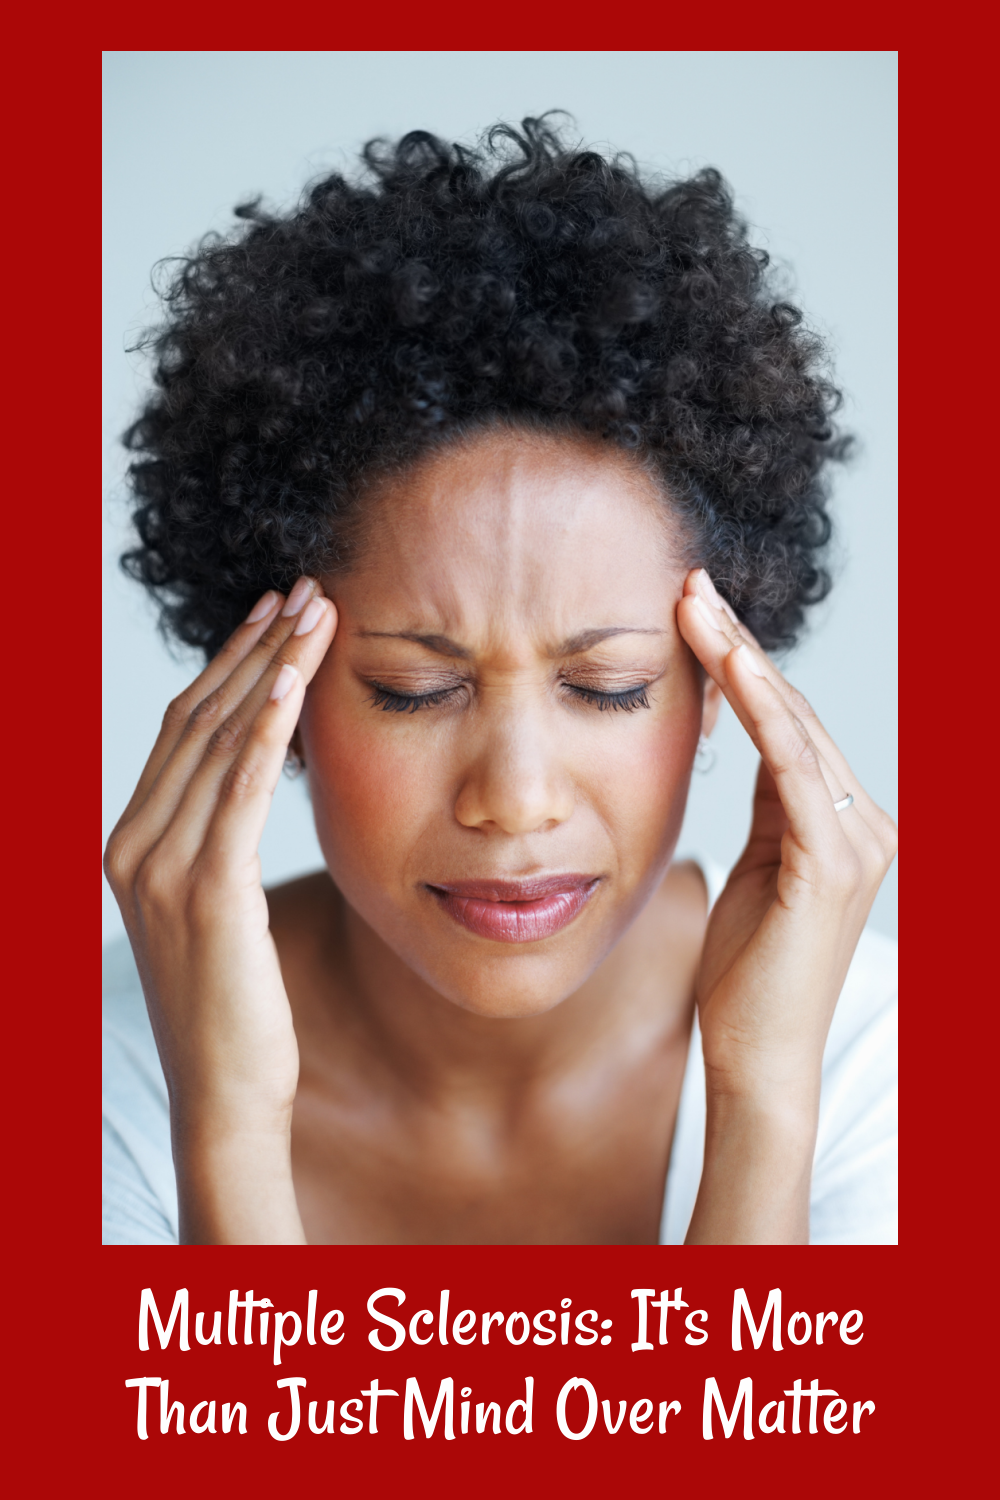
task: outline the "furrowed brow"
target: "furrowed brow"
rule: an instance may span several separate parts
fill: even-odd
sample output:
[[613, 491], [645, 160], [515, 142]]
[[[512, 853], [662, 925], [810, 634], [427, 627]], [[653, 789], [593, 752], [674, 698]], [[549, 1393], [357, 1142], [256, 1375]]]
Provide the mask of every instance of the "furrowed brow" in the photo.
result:
[[[606, 639], [623, 634], [661, 635], [668, 633], [660, 628], [631, 626], [594, 627], [578, 633], [564, 641], [547, 653], [553, 659], [583, 653]], [[357, 631], [357, 635], [362, 638], [400, 639], [415, 643], [439, 655], [466, 660], [471, 659], [473, 653], [445, 635], [406, 632]]]
[[608, 638], [624, 634], [663, 635], [668, 632], [658, 628], [629, 626], [617, 626], [613, 627], [600, 627], [580, 632], [562, 642], [548, 654], [554, 658], [578, 654], [586, 651]]
[[363, 638], [399, 639], [416, 643], [437, 654], [453, 658], [470, 659], [472, 653], [446, 636], [434, 634], [422, 634], [414, 632], [395, 632], [357, 631], [358, 635]]

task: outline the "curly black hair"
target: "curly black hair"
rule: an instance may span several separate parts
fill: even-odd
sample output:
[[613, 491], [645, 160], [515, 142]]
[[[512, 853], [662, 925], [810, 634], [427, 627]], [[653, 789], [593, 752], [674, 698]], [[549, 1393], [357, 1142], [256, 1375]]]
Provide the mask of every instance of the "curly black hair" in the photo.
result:
[[212, 654], [267, 587], [287, 590], [295, 576], [349, 565], [369, 480], [458, 435], [501, 422], [597, 435], [651, 465], [683, 518], [692, 553], [766, 648], [787, 646], [830, 581], [821, 559], [829, 539], [827, 463], [847, 450], [831, 419], [840, 399], [825, 373], [823, 345], [771, 283], [766, 252], [752, 246], [723, 178], [712, 168], [672, 183], [643, 178], [632, 160], [570, 147], [548, 117], [491, 129], [475, 151], [420, 131], [365, 146], [359, 180], [327, 175], [286, 216], [269, 214], [256, 202], [235, 210], [247, 223], [228, 238], [208, 237], [180, 266], [164, 293], [166, 320], [146, 338], [155, 356], [155, 391], [125, 438], [138, 539], [122, 565], [158, 597], [164, 628]]

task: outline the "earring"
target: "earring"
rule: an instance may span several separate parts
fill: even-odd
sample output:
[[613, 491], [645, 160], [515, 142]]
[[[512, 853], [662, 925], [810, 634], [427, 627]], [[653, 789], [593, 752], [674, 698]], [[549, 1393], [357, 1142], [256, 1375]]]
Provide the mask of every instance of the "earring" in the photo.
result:
[[700, 734], [694, 760], [694, 769], [698, 772], [703, 774], [709, 772], [715, 765], [717, 758], [716, 752], [709, 740], [704, 734]]
[[304, 760], [293, 750], [289, 747], [284, 761], [283, 772], [290, 779], [295, 779], [301, 775], [305, 768]]

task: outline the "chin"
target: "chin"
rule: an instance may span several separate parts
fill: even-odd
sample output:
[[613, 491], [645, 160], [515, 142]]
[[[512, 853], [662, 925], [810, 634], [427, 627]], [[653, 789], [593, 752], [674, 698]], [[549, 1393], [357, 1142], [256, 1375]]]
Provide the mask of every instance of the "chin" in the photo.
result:
[[559, 953], [540, 951], [541, 944], [532, 951], [467, 953], [446, 957], [439, 946], [430, 953], [407, 955], [410, 966], [439, 995], [466, 1012], [495, 1020], [516, 1020], [545, 1015], [578, 991], [605, 956], [610, 943], [595, 951], [592, 942], [579, 941], [575, 943], [562, 942]]

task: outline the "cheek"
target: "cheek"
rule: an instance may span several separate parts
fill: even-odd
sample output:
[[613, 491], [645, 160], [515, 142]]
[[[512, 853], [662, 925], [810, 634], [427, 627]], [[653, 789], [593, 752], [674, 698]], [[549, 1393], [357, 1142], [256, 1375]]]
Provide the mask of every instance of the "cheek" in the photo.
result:
[[693, 658], [683, 660], [655, 690], [651, 708], [626, 715], [622, 710], [607, 712], [589, 724], [586, 755], [595, 796], [603, 789], [631, 819], [663, 818], [678, 797], [683, 804], [702, 724], [703, 682]]
[[605, 821], [614, 826], [614, 836], [623, 861], [633, 867], [657, 860], [659, 851], [668, 843], [672, 849], [683, 819], [688, 785], [700, 727], [700, 712], [674, 710], [668, 715], [646, 715], [647, 722], [630, 724], [610, 737], [591, 758], [591, 770], [587, 779], [589, 796]]
[[[321, 690], [308, 698], [302, 721], [302, 735], [318, 837], [334, 879], [357, 890], [358, 883], [386, 888], [407, 883], [407, 869], [415, 852], [462, 835], [451, 819], [456, 789], [455, 745], [431, 733], [413, 733], [385, 715], [322, 683]], [[614, 845], [612, 860], [628, 885], [643, 884], [648, 870], [659, 865], [676, 840], [683, 816], [690, 770], [700, 726], [700, 703], [696, 692], [679, 692], [668, 706], [609, 722], [605, 716], [582, 719], [573, 733], [562, 735], [558, 755], [576, 784], [577, 814], [565, 830], [571, 843], [598, 844], [590, 852], [603, 861]]]
[[609, 748], [609, 758], [613, 756], [618, 774], [635, 777], [637, 791], [640, 787], [645, 794], [655, 793], [668, 794], [669, 789], [693, 758], [700, 728], [700, 715], [684, 704], [656, 713], [636, 714]]
[[335, 877], [345, 860], [384, 868], [396, 863], [426, 825], [431, 809], [440, 808], [443, 791], [435, 782], [435, 769], [440, 767], [440, 758], [425, 754], [412, 738], [387, 733], [381, 714], [368, 707], [346, 707], [331, 694], [322, 694], [307, 702], [302, 721], [303, 746], [310, 775], [310, 790], [320, 843]]

